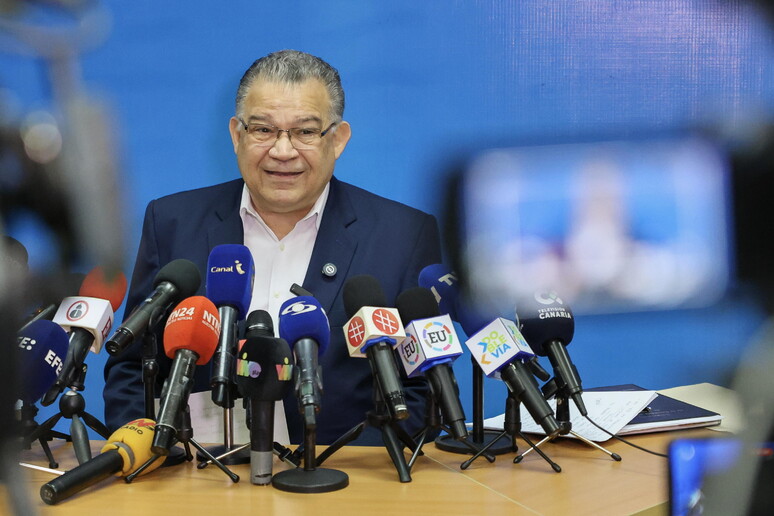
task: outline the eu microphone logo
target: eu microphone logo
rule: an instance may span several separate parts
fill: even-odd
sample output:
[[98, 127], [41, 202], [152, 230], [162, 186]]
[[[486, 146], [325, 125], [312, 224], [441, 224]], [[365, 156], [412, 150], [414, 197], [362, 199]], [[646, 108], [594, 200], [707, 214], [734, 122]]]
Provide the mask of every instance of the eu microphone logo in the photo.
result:
[[446, 351], [454, 344], [453, 332], [444, 324], [437, 321], [429, 322], [424, 326], [422, 336], [423, 343], [425, 344], [434, 350], [441, 352]]
[[413, 334], [410, 334], [407, 339], [406, 338], [399, 348], [402, 356], [405, 362], [410, 366], [416, 365], [419, 359], [419, 347], [417, 342]]

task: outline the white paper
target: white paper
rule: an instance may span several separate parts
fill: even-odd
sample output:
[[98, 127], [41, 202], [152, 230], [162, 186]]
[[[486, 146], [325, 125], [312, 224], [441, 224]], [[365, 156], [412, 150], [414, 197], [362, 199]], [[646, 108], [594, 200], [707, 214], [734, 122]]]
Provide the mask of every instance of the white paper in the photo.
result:
[[[616, 434], [646, 407], [656, 396], [656, 391], [590, 391], [582, 394], [589, 416], [592, 420], [612, 434]], [[590, 423], [586, 418], [581, 416], [573, 402], [569, 400], [572, 431], [590, 440], [600, 442], [608, 440], [610, 436]], [[525, 407], [521, 404], [520, 409], [522, 428], [522, 432], [545, 435], [544, 431], [533, 419]], [[504, 414], [484, 420], [484, 427], [488, 429], [502, 430], [504, 423]], [[555, 399], [548, 402], [554, 412], [556, 408]], [[574, 437], [570, 433], [566, 437]]]

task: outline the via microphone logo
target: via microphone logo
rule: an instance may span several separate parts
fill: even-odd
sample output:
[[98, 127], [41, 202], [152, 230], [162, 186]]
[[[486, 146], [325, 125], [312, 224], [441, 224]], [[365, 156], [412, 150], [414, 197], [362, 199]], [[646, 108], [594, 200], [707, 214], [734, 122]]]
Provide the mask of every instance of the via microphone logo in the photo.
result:
[[489, 355], [493, 358], [497, 358], [505, 354], [511, 347], [508, 343], [507, 337], [497, 331], [493, 331], [486, 335], [477, 344], [482, 347], [481, 364], [490, 364], [491, 362], [487, 359], [487, 355]]

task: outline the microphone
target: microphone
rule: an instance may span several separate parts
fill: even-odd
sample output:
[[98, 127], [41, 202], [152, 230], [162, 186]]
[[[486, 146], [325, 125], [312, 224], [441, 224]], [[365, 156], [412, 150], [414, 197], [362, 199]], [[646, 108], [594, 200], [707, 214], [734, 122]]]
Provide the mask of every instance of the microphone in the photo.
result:
[[316, 429], [316, 415], [320, 410], [323, 387], [318, 357], [325, 353], [330, 339], [330, 328], [328, 319], [322, 307], [314, 297], [306, 296], [299, 296], [284, 302], [280, 309], [279, 326], [280, 336], [291, 345], [296, 364], [295, 373], [295, 391], [299, 404], [299, 411], [304, 415], [305, 427], [310, 430]]
[[473, 335], [488, 323], [491, 319], [464, 302], [459, 291], [459, 280], [456, 274], [442, 264], [434, 264], [425, 267], [420, 271], [418, 282], [419, 286], [430, 289], [435, 296], [441, 313], [450, 315], [452, 319], [458, 322], [467, 336]]
[[107, 341], [105, 346], [109, 354], [115, 355], [125, 350], [137, 338], [141, 336], [151, 327], [158, 323], [173, 304], [196, 293], [201, 283], [201, 276], [198, 269], [194, 263], [185, 259], [177, 259], [162, 267], [155, 277], [153, 282], [154, 290], [149, 297], [142, 301]]
[[[152, 456], [150, 447], [156, 425], [151, 419], [138, 419], [128, 423], [117, 430], [108, 438], [99, 455], [68, 471], [43, 485], [40, 490], [40, 496], [46, 504], [53, 505], [62, 501], [94, 484], [103, 480], [116, 473], [126, 476], [139, 466], [150, 460]], [[141, 474], [149, 473], [159, 467], [165, 461], [157, 459], [153, 462]]]
[[587, 411], [582, 396], [583, 391], [580, 377], [576, 368], [572, 362], [566, 349], [574, 335], [574, 318], [571, 310], [554, 291], [539, 291], [523, 305], [519, 307], [522, 334], [536, 354], [540, 356], [548, 356], [554, 371], [554, 375], [564, 383], [568, 396], [573, 400], [582, 416], [586, 417]]
[[398, 346], [399, 356], [409, 378], [424, 373], [428, 378], [434, 395], [439, 402], [443, 419], [451, 429], [451, 433], [456, 440], [463, 440], [469, 435], [465, 426], [465, 417], [459, 397], [459, 391], [451, 364], [463, 351], [449, 315], [440, 315], [439, 307], [433, 294], [429, 289], [422, 287], [415, 287], [400, 294], [396, 300], [396, 305], [402, 320], [411, 322], [406, 327], [407, 339]]
[[58, 309], [60, 301], [63, 297], [68, 297], [77, 294], [85, 278], [84, 273], [62, 273], [54, 276], [53, 281], [47, 282], [41, 294], [43, 301], [37, 309], [28, 314], [26, 320], [19, 331], [24, 332], [28, 325], [38, 320], [52, 320]]
[[500, 377], [515, 396], [518, 401], [522, 402], [533, 418], [543, 429], [547, 436], [555, 436], [561, 431], [552, 409], [543, 396], [533, 375], [525, 361], [529, 361], [534, 356], [527, 342], [514, 322], [503, 318], [496, 318], [466, 341], [466, 345], [485, 374], [490, 377]]
[[101, 350], [103, 342], [112, 327], [114, 319], [114, 311], [120, 307], [126, 291], [127, 282], [123, 273], [119, 272], [107, 277], [101, 267], [96, 267], [87, 275], [82, 284], [78, 296], [64, 298], [52, 320], [70, 333], [70, 342], [62, 370], [54, 384], [43, 397], [41, 403], [44, 407], [52, 404], [65, 387], [73, 385], [77, 381], [89, 349], [96, 354]]
[[271, 316], [265, 310], [258, 310], [250, 313], [247, 319], [246, 339], [239, 350], [236, 365], [235, 383], [241, 396], [249, 402], [249, 411], [251, 483], [258, 485], [268, 485], [272, 477], [274, 414], [276, 401], [282, 400], [290, 388], [293, 371], [293, 358], [290, 348], [284, 339], [274, 337]]
[[47, 390], [53, 385], [62, 370], [65, 356], [68, 350], [68, 337], [64, 329], [54, 322], [47, 320], [37, 320], [27, 325], [25, 330], [19, 332], [17, 340], [20, 360], [19, 375], [21, 382], [21, 400], [26, 404], [33, 404], [42, 397]]
[[224, 244], [213, 248], [208, 258], [206, 284], [206, 297], [210, 299], [218, 309], [221, 325], [221, 333], [213, 359], [210, 382], [212, 402], [223, 408], [233, 408], [233, 401], [230, 394], [233, 383], [234, 360], [237, 344], [237, 322], [245, 318], [250, 305], [255, 271], [252, 255], [246, 246], [238, 244]]
[[173, 360], [170, 374], [163, 386], [156, 429], [151, 449], [154, 454], [168, 455], [176, 434], [176, 423], [181, 410], [187, 403], [188, 398], [193, 387], [195, 366], [206, 364], [211, 358], [216, 348], [220, 332], [220, 321], [217, 310], [212, 302], [204, 296], [193, 296], [182, 301], [171, 313], [166, 323], [163, 336], [164, 347], [166, 355]]
[[406, 336], [397, 310], [393, 308], [386, 308], [386, 299], [380, 284], [375, 277], [368, 275], [358, 275], [350, 278], [344, 283], [343, 298], [346, 313], [350, 318], [343, 329], [350, 356], [368, 358], [374, 378], [392, 417], [397, 420], [407, 419], [409, 414], [394, 358], [391, 348], [402, 342]]

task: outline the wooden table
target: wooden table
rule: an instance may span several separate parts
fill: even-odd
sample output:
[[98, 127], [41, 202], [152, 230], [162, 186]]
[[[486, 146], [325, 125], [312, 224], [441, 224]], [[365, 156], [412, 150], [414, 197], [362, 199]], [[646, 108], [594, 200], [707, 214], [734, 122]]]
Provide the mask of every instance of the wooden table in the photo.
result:
[[[39, 496], [40, 485], [53, 478], [50, 474], [19, 467], [19, 474], [26, 477], [32, 503], [42, 515], [187, 515], [204, 514], [222, 516], [234, 514], [334, 515], [359, 514], [547, 514], [568, 515], [633, 514], [644, 511], [654, 514], [667, 514], [667, 459], [648, 454], [615, 441], [605, 443], [606, 447], [622, 456], [622, 462], [614, 461], [606, 455], [574, 440], [563, 439], [542, 447], [564, 470], [557, 474], [535, 453], [530, 453], [521, 464], [513, 464], [514, 453], [500, 455], [493, 464], [481, 458], [464, 471], [459, 468], [465, 456], [438, 450], [432, 443], [424, 447], [425, 456], [418, 458], [412, 470], [412, 483], [401, 483], [384, 447], [344, 447], [326, 461], [324, 467], [338, 469], [349, 474], [350, 485], [341, 491], [318, 494], [299, 494], [280, 491], [269, 486], [254, 486], [249, 481], [249, 464], [230, 467], [242, 478], [236, 485], [215, 466], [198, 470], [193, 463], [158, 470], [127, 485], [122, 479], [104, 481], [54, 506], [44, 505]], [[631, 436], [631, 441], [655, 451], [664, 452], [672, 438], [713, 435], [711, 431], [704, 429], [678, 432]], [[54, 441], [51, 448], [62, 469], [69, 469], [76, 464], [71, 444]], [[43, 466], [47, 463], [38, 444], [22, 453], [23, 461]], [[0, 500], [0, 513], [8, 514], [4, 492]], [[288, 468], [285, 464], [275, 461], [274, 473]], [[99, 450], [101, 443], [94, 442], [94, 449]]]

